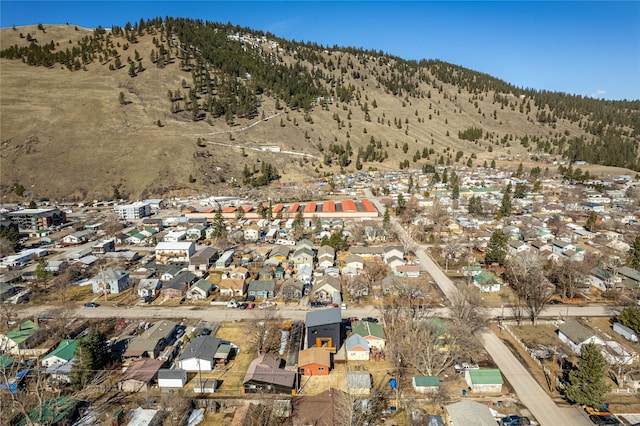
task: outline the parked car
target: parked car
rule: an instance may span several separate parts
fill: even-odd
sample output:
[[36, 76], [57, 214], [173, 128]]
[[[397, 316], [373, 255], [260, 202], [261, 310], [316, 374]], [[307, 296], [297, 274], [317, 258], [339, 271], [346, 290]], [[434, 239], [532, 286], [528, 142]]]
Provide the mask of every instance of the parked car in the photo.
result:
[[365, 321], [373, 323], [377, 323], [380, 321], [376, 318], [370, 317], [366, 317], [361, 319], [364, 321]]
[[267, 302], [260, 303], [258, 306], [259, 309], [264, 309], [273, 308], [277, 306], [278, 305], [274, 302], [270, 301], [265, 301]]
[[208, 328], [203, 328], [203, 329], [200, 334], [201, 336], [210, 335], [212, 332], [213, 331]]
[[527, 417], [523, 417], [516, 415], [511, 415], [505, 417], [501, 419], [501, 424], [507, 426], [511, 426], [530, 425], [531, 423], [529, 418]]
[[84, 304], [85, 309], [86, 308], [94, 308], [99, 307], [99, 304], [94, 302], [88, 302]]
[[252, 310], [250, 309], [254, 309], [255, 305], [255, 303], [248, 303], [247, 305], [247, 309]]
[[560, 300], [556, 299], [553, 299], [549, 301], [549, 304], [557, 305], [562, 304], [564, 303]]
[[248, 305], [247, 303], [239, 303], [238, 306], [239, 309], [247, 309]]
[[617, 418], [610, 414], [602, 415], [596, 415], [594, 414], [589, 416], [589, 418], [591, 422], [597, 425], [618, 425], [621, 423], [620, 422]]

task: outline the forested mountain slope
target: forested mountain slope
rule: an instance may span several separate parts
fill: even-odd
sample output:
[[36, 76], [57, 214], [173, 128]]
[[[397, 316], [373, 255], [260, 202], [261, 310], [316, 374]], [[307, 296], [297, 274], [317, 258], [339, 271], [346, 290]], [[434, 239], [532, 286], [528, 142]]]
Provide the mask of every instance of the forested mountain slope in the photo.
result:
[[[59, 199], [109, 198], [116, 187], [122, 196], [134, 198], [180, 192], [202, 192], [239, 185], [262, 186], [273, 180], [314, 179], [332, 173], [406, 168], [427, 169], [439, 164], [479, 166], [492, 161], [515, 168], [520, 162], [552, 168], [550, 161], [566, 158], [639, 171], [640, 101], [604, 101], [563, 94], [518, 88], [484, 74], [435, 60], [407, 61], [381, 52], [295, 42], [250, 29], [188, 19], [160, 18], [105, 30], [43, 25], [3, 29], [0, 35], [1, 117], [0, 188], [5, 199], [49, 197]], [[16, 185], [21, 188], [22, 197], [16, 196]]]

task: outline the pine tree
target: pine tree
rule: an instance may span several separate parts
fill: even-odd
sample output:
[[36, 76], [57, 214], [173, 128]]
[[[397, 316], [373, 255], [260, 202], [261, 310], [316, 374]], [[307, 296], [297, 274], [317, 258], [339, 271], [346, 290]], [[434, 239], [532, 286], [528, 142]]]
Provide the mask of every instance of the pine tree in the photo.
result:
[[223, 239], [227, 237], [227, 232], [224, 218], [222, 214], [222, 209], [219, 207], [215, 214], [214, 219], [212, 225], [212, 237], [215, 239]]
[[70, 376], [71, 385], [76, 389], [81, 389], [87, 386], [95, 376], [98, 370], [102, 369], [106, 366], [110, 359], [110, 353], [109, 349], [106, 345], [106, 338], [105, 334], [96, 329], [92, 329], [87, 336], [78, 342]]
[[507, 237], [501, 229], [496, 229], [493, 233], [488, 243], [485, 256], [485, 263], [496, 263], [503, 264], [505, 260], [507, 252]]
[[640, 270], [640, 235], [638, 235], [633, 242], [629, 251], [628, 264], [630, 267], [635, 269]]
[[385, 208], [383, 219], [383, 224], [386, 228], [387, 227], [390, 225], [390, 214], [388, 206], [387, 208]]
[[512, 212], [511, 191], [511, 183], [509, 183], [506, 188], [502, 199], [501, 206], [498, 212], [498, 219], [510, 216]]
[[569, 382], [565, 389], [565, 394], [568, 400], [574, 403], [594, 407], [600, 407], [604, 405], [605, 401], [604, 395], [610, 390], [610, 386], [605, 382], [605, 375], [607, 371], [607, 364], [597, 345], [592, 342], [581, 347], [580, 361], [576, 367], [569, 372]]
[[455, 200], [459, 200], [460, 190], [458, 183], [456, 182], [453, 187], [452, 190], [452, 198]]
[[304, 230], [304, 223], [303, 210], [299, 208], [296, 213], [295, 216], [292, 226], [294, 234], [298, 239], [302, 234]]

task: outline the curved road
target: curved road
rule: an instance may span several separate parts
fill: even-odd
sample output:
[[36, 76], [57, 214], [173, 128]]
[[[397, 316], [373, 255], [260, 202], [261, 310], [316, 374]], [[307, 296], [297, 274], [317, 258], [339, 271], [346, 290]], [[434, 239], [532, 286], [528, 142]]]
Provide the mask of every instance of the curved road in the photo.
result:
[[[563, 425], [586, 425], [591, 424], [579, 414], [578, 410], [573, 408], [565, 410], [559, 408], [545, 391], [511, 352], [501, 339], [491, 332], [486, 331], [481, 334], [485, 349], [494, 361], [502, 373], [507, 379], [522, 402], [542, 426]], [[421, 269], [425, 269], [431, 276], [449, 300], [457, 296], [459, 292], [454, 284], [444, 273], [440, 268], [425, 252], [421, 247], [411, 240], [417, 247], [415, 255], [420, 259]], [[384, 211], [384, 207], [377, 198], [373, 197], [370, 190], [366, 189], [365, 194], [380, 211]], [[393, 217], [392, 223], [399, 233], [406, 235], [405, 231]], [[547, 313], [553, 314], [552, 309], [548, 309]], [[571, 311], [575, 313], [575, 307]]]

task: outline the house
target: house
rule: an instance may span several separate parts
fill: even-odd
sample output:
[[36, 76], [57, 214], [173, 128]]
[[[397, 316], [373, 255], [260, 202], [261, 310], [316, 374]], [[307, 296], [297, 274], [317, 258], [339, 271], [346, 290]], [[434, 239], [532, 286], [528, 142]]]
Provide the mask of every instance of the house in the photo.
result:
[[269, 267], [260, 268], [257, 274], [257, 279], [260, 280], [270, 280], [274, 278], [274, 273], [273, 269]]
[[618, 269], [618, 274], [622, 279], [622, 283], [625, 287], [633, 289], [640, 288], [640, 271], [627, 266], [623, 266]]
[[335, 260], [335, 249], [328, 245], [324, 245], [319, 248], [317, 254], [317, 262], [318, 268], [323, 269], [334, 266]]
[[282, 359], [269, 354], [263, 354], [251, 362], [243, 381], [245, 393], [285, 393], [290, 394], [294, 387], [297, 374], [295, 371], [289, 371], [281, 368]]
[[166, 234], [163, 239], [163, 242], [174, 243], [180, 242], [186, 239], [186, 235], [187, 235], [186, 231], [179, 231], [175, 230], [177, 231], [171, 231]]
[[589, 328], [581, 324], [576, 319], [570, 318], [558, 328], [558, 336], [560, 340], [570, 346], [571, 349], [578, 355], [580, 355], [580, 349], [584, 344], [593, 343], [600, 345], [604, 345], [604, 341], [598, 337], [597, 337], [595, 332]]
[[323, 276], [315, 282], [313, 291], [310, 298], [312, 301], [328, 303], [342, 303], [341, 292], [341, 286], [340, 281], [338, 278], [331, 276]]
[[190, 257], [188, 270], [195, 273], [200, 276], [209, 271], [209, 268], [214, 265], [219, 256], [219, 252], [214, 247], [207, 246], [197, 251]]
[[292, 279], [288, 279], [281, 284], [280, 290], [280, 296], [286, 300], [298, 300], [303, 297], [305, 287], [305, 283]]
[[305, 320], [307, 336], [307, 347], [326, 347], [334, 353], [342, 344], [342, 331], [341, 308], [335, 307], [306, 313], [306, 320]]
[[354, 246], [349, 248], [349, 252], [352, 254], [361, 256], [364, 260], [377, 260], [383, 258], [383, 246]]
[[617, 272], [612, 270], [599, 267], [594, 267], [590, 272], [586, 280], [589, 284], [603, 291], [618, 287], [622, 285], [622, 278]]
[[143, 243], [146, 239], [148, 235], [141, 233], [134, 233], [124, 240], [128, 244], [139, 244]]
[[161, 242], [156, 245], [155, 249], [156, 263], [164, 265], [171, 263], [189, 263], [191, 257], [196, 251], [194, 242], [184, 242]]
[[576, 247], [572, 243], [560, 240], [555, 240], [551, 242], [552, 253], [557, 255], [560, 256], [564, 255], [565, 252], [569, 250], [576, 250]]
[[386, 340], [383, 328], [381, 324], [360, 320], [352, 323], [352, 333], [361, 336], [369, 343], [369, 347], [373, 349], [384, 349]]
[[162, 283], [159, 279], [155, 278], [144, 278], [139, 281], [137, 288], [137, 292], [141, 299], [145, 300], [149, 300], [155, 297], [156, 293], [161, 289]]
[[103, 293], [105, 292], [115, 294], [122, 292], [129, 286], [129, 272], [125, 270], [115, 269], [107, 269], [99, 272], [91, 279], [92, 285], [93, 293]]
[[501, 290], [503, 285], [504, 285], [501, 279], [494, 275], [486, 271], [482, 271], [481, 273], [472, 277], [472, 281], [475, 286], [479, 288], [482, 293], [496, 292]]
[[229, 278], [233, 278], [246, 280], [249, 276], [249, 272], [247, 268], [242, 266], [240, 267], [235, 268], [229, 273]]
[[168, 341], [171, 341], [178, 323], [168, 320], [162, 320], [154, 323], [151, 327], [144, 331], [141, 335], [133, 337], [129, 342], [126, 350], [123, 356], [125, 358], [135, 358], [142, 357], [157, 358]]
[[51, 366], [65, 364], [70, 362], [74, 358], [77, 346], [78, 341], [74, 339], [62, 339], [56, 348], [48, 354], [42, 358], [41, 363], [42, 367], [47, 368]]
[[638, 342], [639, 340], [637, 333], [636, 333], [630, 328], [616, 321], [613, 325], [613, 331], [624, 337], [627, 340], [633, 342]]
[[11, 329], [4, 334], [0, 335], [0, 351], [7, 352], [11, 354], [18, 354], [21, 350], [30, 348], [35, 339], [35, 333], [39, 330], [39, 326], [30, 319], [19, 324], [15, 327]]
[[300, 350], [298, 360], [298, 372], [303, 375], [310, 376], [328, 375], [331, 367], [331, 353], [324, 348], [316, 347]]
[[117, 381], [118, 389], [125, 392], [137, 392], [149, 390], [157, 383], [158, 372], [162, 367], [165, 361], [148, 358], [142, 358], [131, 362]]
[[203, 225], [196, 225], [186, 230], [186, 239], [188, 240], [192, 240], [196, 241], [201, 239], [204, 237], [207, 226]]
[[220, 339], [206, 335], [197, 337], [188, 343], [182, 355], [178, 361], [179, 368], [180, 368], [186, 371], [196, 372], [203, 371], [212, 371], [215, 366], [215, 361], [214, 357], [221, 343]]
[[164, 416], [163, 411], [154, 409], [146, 409], [139, 407], [131, 410], [129, 422], [128, 422], [127, 426], [161, 426], [163, 422]]
[[114, 239], [111, 239], [107, 240], [101, 241], [92, 246], [91, 250], [93, 254], [104, 254], [108, 252], [112, 252], [115, 251], [115, 243]]
[[228, 278], [221, 281], [218, 288], [219, 290], [220, 296], [230, 298], [238, 296], [240, 297], [244, 294], [245, 284], [245, 280], [240, 278]]
[[293, 426], [331, 426], [343, 424], [343, 420], [349, 420], [345, 418], [345, 410], [341, 409], [345, 401], [349, 401], [350, 397], [343, 391], [336, 388], [331, 388], [317, 395], [294, 396], [292, 399], [292, 422]]
[[396, 246], [391, 245], [383, 247], [382, 252], [382, 257], [384, 262], [388, 264], [390, 259], [394, 257], [400, 259], [404, 259], [405, 255], [403, 246]]
[[215, 264], [215, 268], [218, 269], [222, 269], [226, 268], [231, 264], [233, 260], [233, 256], [235, 252], [233, 249], [229, 249], [222, 253], [222, 255], [216, 260]]
[[209, 297], [212, 286], [211, 282], [205, 279], [201, 279], [196, 282], [187, 290], [185, 295], [186, 299], [193, 300], [203, 300]]
[[401, 264], [396, 266], [393, 271], [396, 276], [400, 277], [413, 278], [418, 278], [420, 275], [420, 265], [409, 265]]
[[306, 284], [310, 284], [313, 274], [313, 272], [310, 265], [305, 264], [300, 264], [296, 276], [296, 280], [302, 282]]
[[498, 393], [502, 391], [503, 379], [499, 369], [470, 369], [465, 371], [465, 381], [473, 393]]
[[270, 252], [270, 256], [269, 254], [270, 259], [274, 259], [282, 263], [287, 261], [291, 249], [289, 246], [279, 245], [275, 245], [271, 251]]
[[528, 245], [524, 242], [520, 240], [510, 240], [507, 242], [507, 246], [508, 254], [513, 255], [526, 252], [530, 249], [530, 246]]
[[352, 334], [345, 340], [346, 358], [349, 361], [368, 361], [370, 357], [370, 352], [371, 352], [369, 344], [362, 336], [356, 334]]
[[357, 271], [357, 275], [363, 271], [364, 267], [364, 261], [362, 257], [358, 255], [350, 254], [346, 256], [345, 255], [344, 262], [345, 267], [351, 268]]
[[249, 296], [253, 296], [256, 298], [264, 299], [273, 298], [275, 295], [275, 280], [253, 280], [248, 284], [247, 295]]
[[243, 229], [244, 239], [245, 241], [249, 241], [254, 242], [258, 240], [260, 236], [260, 228], [255, 224], [250, 224], [252, 225], [247, 226]]
[[347, 373], [347, 389], [349, 394], [354, 395], [361, 396], [365, 396], [369, 395], [372, 387], [372, 382], [370, 373], [366, 371], [352, 371]]
[[298, 268], [302, 265], [306, 265], [312, 267], [314, 263], [314, 255], [313, 250], [306, 247], [302, 247], [295, 250], [291, 257], [291, 260], [296, 268]]
[[449, 419], [449, 426], [466, 426], [470, 425], [479, 426], [496, 426], [497, 422], [486, 403], [482, 403], [466, 399], [459, 402], [451, 404], [445, 406]]
[[85, 243], [91, 238], [95, 235], [95, 232], [90, 230], [84, 230], [80, 231], [77, 231], [62, 238], [63, 244], [70, 245], [76, 245], [80, 244]]
[[164, 284], [159, 293], [165, 298], [181, 298], [186, 296], [186, 292], [197, 279], [197, 276], [191, 272], [182, 272], [178, 274], [172, 279], [168, 282]]
[[425, 394], [426, 393], [430, 393], [437, 392], [440, 386], [440, 379], [436, 376], [412, 376], [412, 383], [413, 389], [417, 392]]
[[165, 388], [183, 388], [187, 381], [187, 372], [182, 369], [160, 369], [158, 372], [158, 387], [162, 389]]

